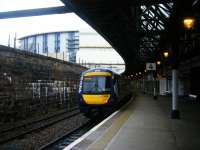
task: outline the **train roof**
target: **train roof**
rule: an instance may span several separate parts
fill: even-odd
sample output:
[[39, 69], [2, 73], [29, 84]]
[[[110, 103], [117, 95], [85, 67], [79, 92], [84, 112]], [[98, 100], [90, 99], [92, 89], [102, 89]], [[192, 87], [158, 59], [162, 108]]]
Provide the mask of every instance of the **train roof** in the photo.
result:
[[108, 68], [95, 68], [93, 69], [89, 69], [83, 72], [82, 74], [84, 74], [88, 72], [109, 72], [116, 75], [121, 75]]

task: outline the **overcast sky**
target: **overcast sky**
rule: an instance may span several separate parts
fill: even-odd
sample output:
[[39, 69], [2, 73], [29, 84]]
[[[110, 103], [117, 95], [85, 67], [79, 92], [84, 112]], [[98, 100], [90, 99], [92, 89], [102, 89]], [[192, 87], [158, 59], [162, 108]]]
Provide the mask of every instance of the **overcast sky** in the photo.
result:
[[[86, 23], [86, 22], [79, 18], [76, 14], [72, 13], [67, 13], [69, 14], [54, 15], [38, 16], [32, 17], [28, 17], [9, 19], [0, 19], [0, 45], [8, 45], [9, 34], [10, 35], [10, 39], [11, 47], [13, 47], [15, 34], [16, 32], [17, 38], [19, 38], [28, 35], [47, 32], [58, 31], [74, 30], [85, 31], [85, 32], [94, 30]], [[63, 6], [63, 2], [62, 4], [59, 0], [0, 0], [0, 12], [27, 9], [40, 8], [58, 6]], [[107, 57], [103, 56], [98, 53], [82, 52], [83, 53], [79, 52], [81, 53], [78, 55], [82, 60], [86, 60], [90, 62], [112, 62], [124, 63], [122, 59], [117, 53], [108, 53], [110, 54], [105, 53]], [[98, 54], [99, 58], [98, 60], [96, 56], [94, 61], [93, 57]], [[17, 43], [18, 47], [19, 43]], [[93, 56], [92, 58], [91, 56], [92, 54]]]
[[[38, 16], [34, 17], [27, 17], [11, 19], [0, 19], [0, 44], [7, 45], [9, 36], [10, 33], [11, 41], [11, 45], [13, 45], [13, 40], [16, 32], [17, 38], [27, 35], [44, 32], [58, 31], [65, 30], [92, 30], [92, 28], [86, 23], [76, 15], [73, 13], [67, 13], [69, 14], [55, 15]], [[0, 0], [0, 12], [10, 11], [15, 10], [27, 9], [40, 8], [56, 6], [62, 6], [63, 4], [58, 0]]]

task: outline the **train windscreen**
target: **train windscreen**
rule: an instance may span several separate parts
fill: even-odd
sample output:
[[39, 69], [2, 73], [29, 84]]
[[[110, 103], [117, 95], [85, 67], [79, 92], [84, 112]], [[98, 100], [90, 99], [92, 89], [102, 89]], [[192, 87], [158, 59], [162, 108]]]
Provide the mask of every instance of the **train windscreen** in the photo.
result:
[[110, 92], [111, 90], [111, 77], [109, 76], [86, 76], [88, 77], [84, 77], [83, 80], [83, 93], [103, 93]]

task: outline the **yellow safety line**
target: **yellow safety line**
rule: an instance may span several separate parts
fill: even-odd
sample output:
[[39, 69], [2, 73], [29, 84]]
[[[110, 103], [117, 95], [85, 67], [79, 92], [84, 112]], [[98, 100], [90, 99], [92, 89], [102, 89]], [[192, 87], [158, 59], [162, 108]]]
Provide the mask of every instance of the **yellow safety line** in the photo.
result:
[[115, 120], [110, 128], [96, 141], [88, 147], [88, 150], [103, 150], [111, 140], [117, 133], [122, 126], [128, 119], [132, 113], [134, 109], [135, 104], [134, 106], [133, 104], [121, 110], [121, 112], [122, 114]]

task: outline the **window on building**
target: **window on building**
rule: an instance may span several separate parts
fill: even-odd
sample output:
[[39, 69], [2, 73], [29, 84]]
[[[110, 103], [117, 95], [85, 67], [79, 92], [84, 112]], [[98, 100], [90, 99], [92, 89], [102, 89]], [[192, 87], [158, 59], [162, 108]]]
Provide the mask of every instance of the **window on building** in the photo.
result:
[[55, 51], [56, 53], [60, 52], [60, 32], [56, 32], [58, 33], [55, 33]]
[[24, 41], [24, 49], [27, 50], [28, 50], [28, 38], [25, 38]]
[[35, 53], [36, 53], [36, 36], [34, 36], [33, 39], [32, 48], [32, 52]]
[[48, 38], [47, 34], [44, 34], [43, 37], [43, 53], [47, 53], [48, 51]]
[[79, 39], [78, 32], [69, 32], [68, 35], [68, 39], [67, 43], [68, 47], [69, 59], [70, 62], [74, 62], [75, 64], [76, 60], [76, 52], [78, 51], [79, 47]]

